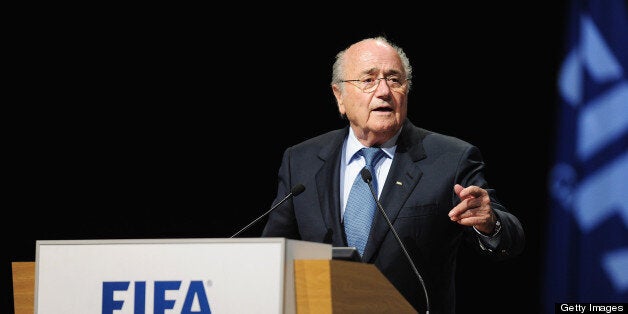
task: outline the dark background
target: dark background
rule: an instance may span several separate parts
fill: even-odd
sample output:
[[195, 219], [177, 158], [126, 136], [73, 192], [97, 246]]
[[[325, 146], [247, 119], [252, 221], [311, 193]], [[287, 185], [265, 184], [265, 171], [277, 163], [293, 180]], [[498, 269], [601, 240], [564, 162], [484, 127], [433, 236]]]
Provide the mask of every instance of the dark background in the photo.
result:
[[[12, 65], [17, 67], [7, 88], [17, 97], [12, 103], [5, 154], [9, 158], [3, 236], [7, 244], [1, 267], [2, 312], [12, 312], [11, 261], [35, 261], [35, 240], [64, 239], [172, 238], [228, 237], [272, 206], [281, 154], [285, 148], [319, 133], [346, 125], [339, 117], [329, 83], [335, 54], [356, 40], [382, 34], [405, 49], [414, 69], [413, 88], [409, 96], [409, 118], [418, 126], [464, 139], [480, 147], [487, 164], [487, 179], [497, 189], [499, 198], [521, 219], [527, 235], [525, 252], [516, 259], [497, 263], [488, 261], [463, 248], [458, 263], [458, 313], [539, 313], [546, 218], [548, 214], [546, 180], [551, 159], [557, 106], [556, 78], [563, 47], [566, 1], [549, 1], [545, 3], [431, 4], [414, 9], [376, 5], [366, 12], [352, 11], [318, 14], [315, 8], [247, 8], [247, 12], [189, 8], [161, 8], [121, 10], [105, 14], [89, 10], [69, 18], [48, 18], [49, 23], [21, 23], [17, 27], [27, 35], [14, 37]], [[264, 220], [240, 236], [258, 237]], [[275, 10], [295, 10], [285, 14]]]

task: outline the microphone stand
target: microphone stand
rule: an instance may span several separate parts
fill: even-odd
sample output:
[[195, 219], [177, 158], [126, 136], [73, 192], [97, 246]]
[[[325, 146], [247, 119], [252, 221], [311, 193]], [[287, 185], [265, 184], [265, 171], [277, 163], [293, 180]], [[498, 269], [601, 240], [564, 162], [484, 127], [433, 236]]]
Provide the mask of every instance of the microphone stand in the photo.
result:
[[395, 229], [394, 228], [389, 218], [378, 199], [373, 187], [371, 183], [372, 181], [372, 176], [369, 170], [364, 167], [361, 172], [361, 175], [363, 179], [368, 185], [372, 195], [376, 202], [378, 208], [385, 219], [390, 229], [394, 235], [402, 250], [405, 256], [408, 260], [413, 271], [418, 278], [421, 284], [423, 291], [425, 295], [426, 303], [426, 314], [429, 314], [429, 300], [428, 295], [424, 281], [408, 252]]

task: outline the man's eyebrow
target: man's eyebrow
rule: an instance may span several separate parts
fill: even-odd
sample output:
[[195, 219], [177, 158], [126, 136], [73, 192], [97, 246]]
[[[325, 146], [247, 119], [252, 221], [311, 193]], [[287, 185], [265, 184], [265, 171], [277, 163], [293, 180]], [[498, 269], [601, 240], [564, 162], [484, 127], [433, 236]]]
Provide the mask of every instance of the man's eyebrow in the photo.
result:
[[385, 72], [386, 76], [391, 75], [401, 75], [402, 73], [403, 72], [395, 69], [391, 69]]
[[380, 70], [377, 68], [373, 68], [375, 67], [367, 69], [366, 69], [360, 72], [360, 74], [364, 75], [367, 74], [373, 74], [378, 72]]
[[[360, 75], [371, 75], [376, 73], [380, 71], [380, 69], [378, 68], [373, 67], [373, 68], [366, 69], [360, 72]], [[394, 75], [401, 75], [403, 72], [399, 70], [395, 69], [388, 69], [390, 70], [386, 70], [384, 73], [385, 76]]]

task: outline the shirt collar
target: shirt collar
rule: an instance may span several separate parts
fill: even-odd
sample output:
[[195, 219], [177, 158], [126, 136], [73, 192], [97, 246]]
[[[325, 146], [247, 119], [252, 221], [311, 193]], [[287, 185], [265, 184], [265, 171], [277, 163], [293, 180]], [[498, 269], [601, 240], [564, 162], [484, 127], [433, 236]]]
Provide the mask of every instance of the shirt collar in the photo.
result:
[[[365, 146], [360, 143], [354, 133], [352, 128], [349, 126], [349, 133], [347, 139], [346, 151], [345, 158], [345, 166], [352, 162], [355, 157], [357, 152]], [[391, 160], [395, 150], [396, 143], [401, 131], [401, 127], [400, 130], [389, 140], [379, 147], [385, 152], [386, 157], [391, 158]]]

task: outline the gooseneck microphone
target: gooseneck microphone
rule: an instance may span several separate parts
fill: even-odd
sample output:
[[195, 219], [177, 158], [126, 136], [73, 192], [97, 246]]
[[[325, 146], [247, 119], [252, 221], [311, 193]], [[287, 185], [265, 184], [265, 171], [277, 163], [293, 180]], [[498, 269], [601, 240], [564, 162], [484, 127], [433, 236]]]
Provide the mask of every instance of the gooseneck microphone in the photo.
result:
[[376, 203], [379, 210], [385, 219], [389, 227], [394, 235], [402, 250], [409, 262], [414, 272], [418, 278], [420, 282], [425, 295], [426, 303], [426, 314], [429, 314], [429, 300], [428, 295], [424, 281], [408, 252], [395, 229], [381, 204], [378, 199], [375, 191], [372, 184], [372, 176], [369, 170], [365, 166], [362, 170], [360, 174], [364, 182], [368, 184], [372, 195]]
[[302, 184], [298, 184], [294, 186], [293, 186], [290, 192], [281, 200], [276, 204], [273, 206], [266, 212], [244, 227], [230, 237], [231, 238], [233, 238], [237, 236], [243, 232], [248, 229], [257, 222], [264, 217], [269, 214], [276, 208], [282, 204], [288, 199], [292, 197], [296, 196], [303, 192], [305, 188]]

